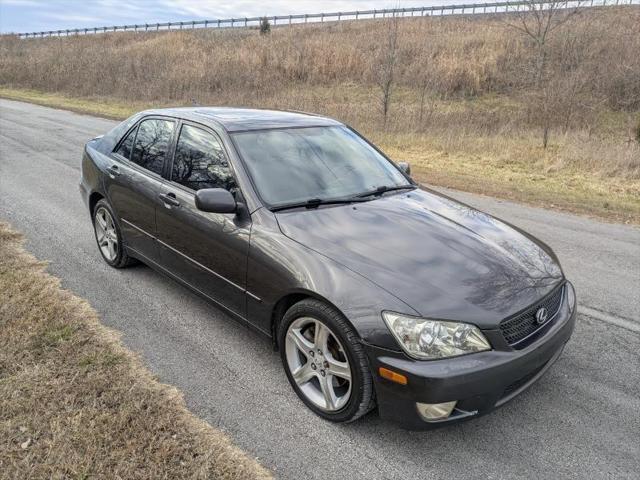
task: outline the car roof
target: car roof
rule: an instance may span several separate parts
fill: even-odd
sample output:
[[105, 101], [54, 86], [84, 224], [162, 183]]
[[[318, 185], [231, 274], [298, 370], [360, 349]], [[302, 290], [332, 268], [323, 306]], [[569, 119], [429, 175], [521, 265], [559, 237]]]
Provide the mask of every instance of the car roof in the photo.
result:
[[214, 123], [222, 127], [229, 132], [237, 132], [263, 129], [342, 125], [342, 123], [329, 118], [303, 112], [259, 109], [223, 107], [198, 107], [156, 109], [143, 112], [145, 114], [163, 115], [172, 116], [204, 123]]

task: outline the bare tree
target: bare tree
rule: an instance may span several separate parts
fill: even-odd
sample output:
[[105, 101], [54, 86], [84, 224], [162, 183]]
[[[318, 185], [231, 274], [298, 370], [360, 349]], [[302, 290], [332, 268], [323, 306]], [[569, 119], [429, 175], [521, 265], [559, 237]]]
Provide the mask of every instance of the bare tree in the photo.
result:
[[422, 47], [422, 51], [419, 59], [415, 64], [419, 72], [419, 100], [418, 121], [417, 123], [419, 127], [423, 127], [424, 122], [430, 118], [433, 114], [433, 91], [436, 81], [433, 70], [433, 66], [436, 55], [428, 41]]
[[552, 84], [548, 70], [548, 60], [553, 37], [558, 30], [580, 13], [581, 1], [560, 1], [542, 2], [538, 0], [524, 0], [524, 9], [508, 13], [504, 18], [504, 22], [511, 28], [519, 32], [529, 40], [535, 52], [535, 61], [532, 71], [532, 79], [536, 90], [535, 95], [537, 115], [542, 124], [543, 132], [543, 147], [546, 148], [548, 144], [550, 127], [553, 119], [554, 111], [552, 104], [557, 92]]
[[549, 41], [555, 32], [580, 12], [581, 3], [574, 1], [560, 1], [542, 2], [538, 0], [525, 0], [523, 9], [512, 12], [505, 17], [505, 23], [510, 27], [520, 32], [531, 40], [536, 51], [536, 61], [534, 71], [535, 86], [540, 86], [545, 78], [548, 54]]
[[424, 116], [427, 97], [427, 92], [431, 83], [430, 80], [430, 76], [424, 75], [421, 81], [420, 86], [420, 100], [418, 120], [420, 126], [422, 126], [424, 120]]
[[376, 81], [380, 91], [381, 106], [383, 117], [383, 127], [386, 128], [387, 124], [389, 108], [393, 91], [395, 70], [397, 62], [398, 52], [398, 42], [399, 16], [395, 13], [386, 20], [386, 29], [385, 42], [382, 46], [376, 70]]

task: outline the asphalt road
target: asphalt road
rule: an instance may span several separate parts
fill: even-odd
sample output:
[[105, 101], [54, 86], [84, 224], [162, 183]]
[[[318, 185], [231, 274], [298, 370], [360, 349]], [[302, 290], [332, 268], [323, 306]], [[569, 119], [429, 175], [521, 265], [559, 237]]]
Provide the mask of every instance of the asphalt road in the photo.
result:
[[468, 423], [429, 432], [406, 432], [371, 415], [351, 425], [333, 425], [318, 418], [305, 408], [288, 385], [277, 354], [272, 351], [268, 341], [251, 332], [171, 280], [143, 266], [118, 271], [108, 267], [98, 255], [88, 214], [78, 193], [80, 155], [84, 141], [111, 128], [113, 121], [0, 99], [0, 217], [27, 235], [29, 250], [50, 263], [49, 271], [61, 278], [63, 286], [86, 298], [99, 311], [105, 324], [120, 331], [127, 346], [138, 353], [161, 381], [180, 387], [192, 412], [230, 434], [235, 442], [282, 478], [300, 479], [467, 478], [638, 478], [640, 459], [640, 230], [634, 227], [608, 224], [574, 216], [457, 192], [452, 195], [528, 230], [555, 248], [567, 275], [576, 285], [581, 306], [576, 333], [558, 362], [535, 386], [498, 411]]

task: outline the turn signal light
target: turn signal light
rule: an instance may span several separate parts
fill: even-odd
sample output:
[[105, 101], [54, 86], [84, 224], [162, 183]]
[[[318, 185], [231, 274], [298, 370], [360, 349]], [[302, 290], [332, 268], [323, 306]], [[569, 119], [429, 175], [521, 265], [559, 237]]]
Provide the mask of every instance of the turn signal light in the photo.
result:
[[379, 367], [379, 374], [381, 377], [402, 385], [406, 385], [408, 381], [406, 376], [383, 367]]

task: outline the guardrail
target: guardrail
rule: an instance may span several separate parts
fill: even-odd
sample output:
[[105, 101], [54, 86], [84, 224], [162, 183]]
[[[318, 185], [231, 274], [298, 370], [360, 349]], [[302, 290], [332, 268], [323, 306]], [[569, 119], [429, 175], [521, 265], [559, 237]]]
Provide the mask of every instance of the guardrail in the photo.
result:
[[[306, 23], [315, 23], [382, 18], [393, 16], [405, 17], [424, 16], [463, 15], [505, 13], [527, 10], [531, 5], [531, 1], [504, 1], [482, 3], [383, 9], [360, 11], [302, 14], [266, 16], [272, 26], [279, 26]], [[237, 18], [137, 24], [70, 29], [47, 31], [19, 33], [20, 38], [36, 38], [55, 36], [85, 35], [112, 32], [143, 32], [182, 29], [211, 28], [257, 28], [264, 17]], [[568, 8], [625, 5], [640, 4], [640, 0], [571, 0], [565, 1], [541, 0], [534, 3], [540, 8]]]

